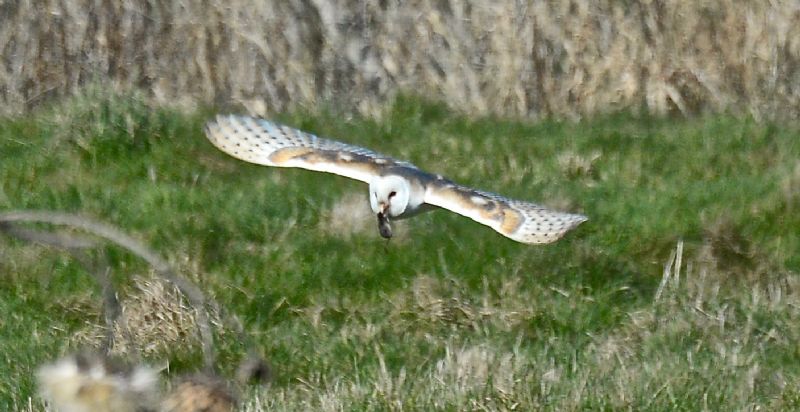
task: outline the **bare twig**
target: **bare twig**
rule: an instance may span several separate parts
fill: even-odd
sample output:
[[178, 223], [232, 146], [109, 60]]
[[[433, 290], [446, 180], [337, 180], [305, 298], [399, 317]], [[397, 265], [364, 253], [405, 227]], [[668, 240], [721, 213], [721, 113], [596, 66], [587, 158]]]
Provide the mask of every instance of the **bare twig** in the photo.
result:
[[[99, 266], [83, 249], [98, 247], [97, 241], [74, 234], [67, 234], [33, 230], [20, 227], [18, 225], [6, 222], [0, 222], [0, 231], [17, 238], [26, 241], [64, 249], [83, 265], [86, 270], [92, 274], [100, 286], [102, 291], [103, 299], [104, 317], [107, 327], [106, 339], [103, 350], [107, 352], [113, 347], [114, 341], [113, 325], [118, 321], [121, 313], [121, 308], [111, 280], [110, 267], [107, 263]], [[129, 335], [127, 328], [123, 327], [123, 333]]]
[[[114, 344], [114, 324], [121, 320], [123, 323], [125, 319], [120, 317], [122, 312], [114, 286], [111, 275], [111, 268], [105, 258], [105, 254], [103, 254], [97, 259], [103, 259], [103, 263], [99, 263], [94, 260], [84, 251], [71, 249], [69, 253], [89, 271], [94, 277], [100, 286], [103, 299], [104, 318], [107, 326], [106, 339], [103, 350], [107, 352], [113, 348]], [[124, 323], [121, 329], [129, 341], [133, 342], [129, 331]]]
[[23, 228], [8, 222], [4, 222], [0, 221], [0, 230], [16, 238], [30, 242], [67, 249], [73, 249], [92, 248], [97, 246], [97, 242], [90, 239], [71, 234], [65, 234], [34, 230]]
[[[105, 316], [107, 322], [113, 322], [120, 314], [119, 306], [106, 265], [104, 269], [90, 262], [87, 255], [79, 249], [97, 246], [95, 242], [78, 236], [29, 230], [17, 227], [14, 223], [23, 222], [32, 222], [66, 226], [82, 230], [107, 240], [130, 251], [150, 264], [160, 276], [172, 283], [181, 291], [196, 311], [198, 327], [204, 355], [204, 364], [207, 369], [212, 369], [214, 362], [213, 339], [206, 304], [221, 312], [219, 306], [207, 300], [201, 290], [188, 280], [176, 273], [169, 264], [157, 254], [146, 247], [141, 243], [112, 226], [97, 222], [89, 218], [63, 213], [44, 211], [22, 211], [0, 212], [0, 231], [21, 239], [66, 249], [92, 272], [103, 290], [104, 300], [107, 304]], [[241, 338], [247, 338], [240, 323], [235, 317], [229, 315], [227, 319]], [[111, 344], [110, 339], [106, 344]]]

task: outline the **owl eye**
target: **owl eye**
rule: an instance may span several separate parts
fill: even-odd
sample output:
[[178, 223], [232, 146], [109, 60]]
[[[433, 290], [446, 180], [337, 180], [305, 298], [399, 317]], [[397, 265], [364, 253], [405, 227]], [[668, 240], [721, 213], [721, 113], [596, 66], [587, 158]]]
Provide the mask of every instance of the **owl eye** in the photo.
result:
[[394, 191], [390, 192], [390, 193], [388, 197], [390, 198], [394, 197], [397, 193]]

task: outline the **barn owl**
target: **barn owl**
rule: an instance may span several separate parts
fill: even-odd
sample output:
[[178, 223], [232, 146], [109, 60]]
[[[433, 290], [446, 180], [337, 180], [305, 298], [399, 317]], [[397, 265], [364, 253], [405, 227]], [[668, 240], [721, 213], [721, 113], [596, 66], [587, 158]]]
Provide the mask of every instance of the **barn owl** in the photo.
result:
[[238, 159], [260, 165], [280, 167], [293, 167], [336, 174], [368, 183], [370, 205], [377, 218], [380, 236], [389, 239], [392, 235], [391, 220], [406, 218], [437, 207], [446, 209], [490, 227], [508, 238], [527, 244], [543, 244], [555, 241], [587, 219], [584, 215], [558, 212], [531, 202], [510, 199], [494, 193], [478, 190], [457, 184], [439, 175], [426, 172], [408, 162], [398, 160], [361, 147], [319, 137], [309, 133], [265, 120], [242, 116], [220, 116], [205, 126], [205, 132], [211, 143], [224, 152]]

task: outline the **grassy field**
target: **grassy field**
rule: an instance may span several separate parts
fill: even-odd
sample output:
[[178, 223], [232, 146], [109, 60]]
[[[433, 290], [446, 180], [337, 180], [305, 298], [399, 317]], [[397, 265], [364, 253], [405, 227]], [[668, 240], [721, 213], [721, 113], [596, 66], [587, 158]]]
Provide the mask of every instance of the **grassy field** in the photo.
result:
[[[533, 247], [515, 243], [470, 220], [440, 210], [394, 225], [399, 235], [388, 244], [379, 237], [374, 218], [367, 213], [366, 186], [347, 179], [300, 170], [262, 168], [232, 159], [211, 146], [200, 131], [213, 112], [182, 113], [149, 108], [134, 97], [99, 96], [79, 97], [26, 117], [0, 120], [0, 209], [45, 209], [80, 213], [114, 224], [158, 251], [243, 323], [275, 371], [271, 386], [244, 388], [242, 410], [770, 410], [800, 409], [800, 129], [721, 116], [684, 120], [612, 115], [575, 123], [554, 121], [531, 123], [488, 118], [469, 120], [438, 105], [400, 97], [380, 121], [301, 111], [277, 116], [280, 121], [323, 135], [371, 147], [466, 184], [588, 215], [590, 220], [557, 244]], [[103, 326], [99, 288], [76, 261], [57, 251], [0, 237], [0, 410], [45, 410], [35, 394], [33, 373], [38, 365], [86, 345], [97, 344]], [[128, 315], [141, 318], [140, 343], [150, 364], [169, 365], [165, 377], [194, 370], [200, 363], [199, 347], [179, 308], [163, 317], [141, 297], [154, 294], [149, 267], [122, 250], [107, 249]], [[225, 329], [217, 330], [220, 369], [229, 377], [246, 348]]]

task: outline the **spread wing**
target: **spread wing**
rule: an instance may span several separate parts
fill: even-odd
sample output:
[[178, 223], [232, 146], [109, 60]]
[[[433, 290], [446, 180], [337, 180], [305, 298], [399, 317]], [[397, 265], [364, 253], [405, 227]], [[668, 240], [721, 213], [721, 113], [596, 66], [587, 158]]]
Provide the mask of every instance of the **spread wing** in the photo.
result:
[[455, 184], [445, 179], [436, 179], [429, 183], [426, 188], [424, 202], [441, 207], [470, 218], [480, 223], [488, 226], [505, 236], [519, 242], [531, 244], [551, 243], [559, 239], [567, 232], [588, 219], [582, 215], [558, 212], [530, 202], [509, 199], [502, 196], [465, 187]]
[[209, 122], [205, 128], [206, 136], [217, 148], [238, 159], [261, 165], [281, 167], [294, 167], [340, 175], [368, 183], [373, 176], [378, 175], [383, 168], [394, 166], [403, 166], [417, 169], [414, 165], [394, 159], [361, 147], [323, 138], [292, 128], [267, 121], [243, 116], [217, 116], [215, 121]]

